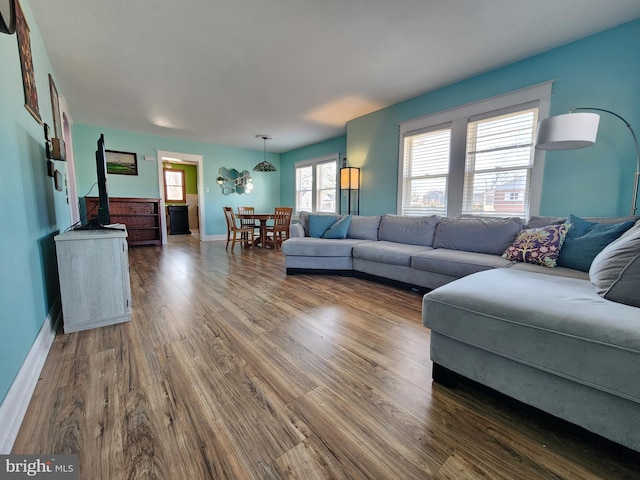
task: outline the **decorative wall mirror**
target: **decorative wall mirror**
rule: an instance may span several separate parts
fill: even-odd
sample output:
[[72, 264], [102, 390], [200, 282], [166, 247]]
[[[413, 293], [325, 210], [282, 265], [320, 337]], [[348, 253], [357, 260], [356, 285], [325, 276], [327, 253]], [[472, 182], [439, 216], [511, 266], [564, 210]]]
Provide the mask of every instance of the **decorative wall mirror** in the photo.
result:
[[240, 172], [235, 169], [228, 169], [222, 166], [219, 170], [220, 175], [216, 180], [221, 187], [223, 195], [228, 195], [232, 193], [243, 194], [247, 194], [251, 192], [253, 188], [252, 178], [250, 174], [247, 170]]

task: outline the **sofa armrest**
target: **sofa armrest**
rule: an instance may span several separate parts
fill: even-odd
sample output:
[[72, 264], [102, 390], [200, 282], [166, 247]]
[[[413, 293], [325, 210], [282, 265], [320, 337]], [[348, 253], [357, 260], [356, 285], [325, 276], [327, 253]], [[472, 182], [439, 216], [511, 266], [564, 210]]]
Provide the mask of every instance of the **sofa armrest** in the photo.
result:
[[290, 224], [289, 235], [291, 238], [296, 237], [304, 237], [305, 235], [304, 227], [299, 223], [292, 224], [294, 223]]

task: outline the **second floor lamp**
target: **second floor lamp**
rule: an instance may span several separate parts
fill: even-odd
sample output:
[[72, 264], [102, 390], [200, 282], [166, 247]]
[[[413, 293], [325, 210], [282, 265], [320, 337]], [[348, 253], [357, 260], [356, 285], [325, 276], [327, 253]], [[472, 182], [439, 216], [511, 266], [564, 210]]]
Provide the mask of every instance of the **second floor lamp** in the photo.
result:
[[[359, 215], [360, 197], [360, 169], [355, 167], [344, 167], [340, 169], [340, 213], [350, 215], [352, 214]], [[344, 200], [346, 204], [346, 209], [343, 202]]]
[[573, 112], [587, 110], [608, 113], [623, 121], [632, 135], [635, 148], [636, 166], [634, 180], [630, 215], [635, 215], [637, 208], [638, 185], [640, 177], [640, 154], [637, 137], [629, 122], [616, 113], [605, 109], [590, 107], [575, 107], [570, 109], [568, 114], [559, 115], [545, 119], [540, 122], [536, 144], [536, 149], [547, 150], [561, 150], [574, 149], [592, 146], [596, 141], [600, 116], [595, 113], [582, 112], [577, 114]]

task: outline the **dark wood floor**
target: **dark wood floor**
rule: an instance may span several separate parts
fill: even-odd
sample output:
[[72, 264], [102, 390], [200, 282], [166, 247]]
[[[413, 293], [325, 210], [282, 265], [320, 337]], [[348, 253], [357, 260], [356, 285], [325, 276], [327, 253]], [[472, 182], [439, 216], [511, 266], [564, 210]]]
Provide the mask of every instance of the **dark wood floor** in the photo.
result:
[[627, 479], [640, 478], [640, 458], [550, 421], [531, 416], [469, 386], [451, 390], [430, 382], [429, 331], [420, 324], [421, 294], [354, 278], [330, 276], [285, 276], [283, 254], [269, 250], [225, 252], [224, 242], [201, 243], [189, 236], [173, 236], [166, 247], [138, 247], [130, 250], [133, 315], [129, 323], [56, 337], [13, 450], [21, 454], [78, 453], [82, 479], [266, 479], [275, 478], [320, 479]]

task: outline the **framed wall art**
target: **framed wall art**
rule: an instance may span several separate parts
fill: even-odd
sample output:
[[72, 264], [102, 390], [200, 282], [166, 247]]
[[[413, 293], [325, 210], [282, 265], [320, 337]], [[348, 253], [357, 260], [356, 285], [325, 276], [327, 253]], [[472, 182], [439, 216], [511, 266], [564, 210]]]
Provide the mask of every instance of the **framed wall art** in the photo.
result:
[[25, 100], [25, 107], [38, 122], [42, 124], [41, 116], [39, 111], [38, 100], [30, 41], [30, 31], [18, 0], [15, 0], [16, 26], [17, 41], [18, 45], [21, 64], [23, 85]]
[[60, 115], [59, 100], [59, 95], [52, 76], [49, 73], [49, 82], [51, 102], [52, 112], [53, 116], [54, 130], [54, 138], [62, 139], [62, 131]]
[[138, 175], [137, 164], [137, 154], [134, 153], [106, 150], [107, 173], [111, 174], [132, 175]]

